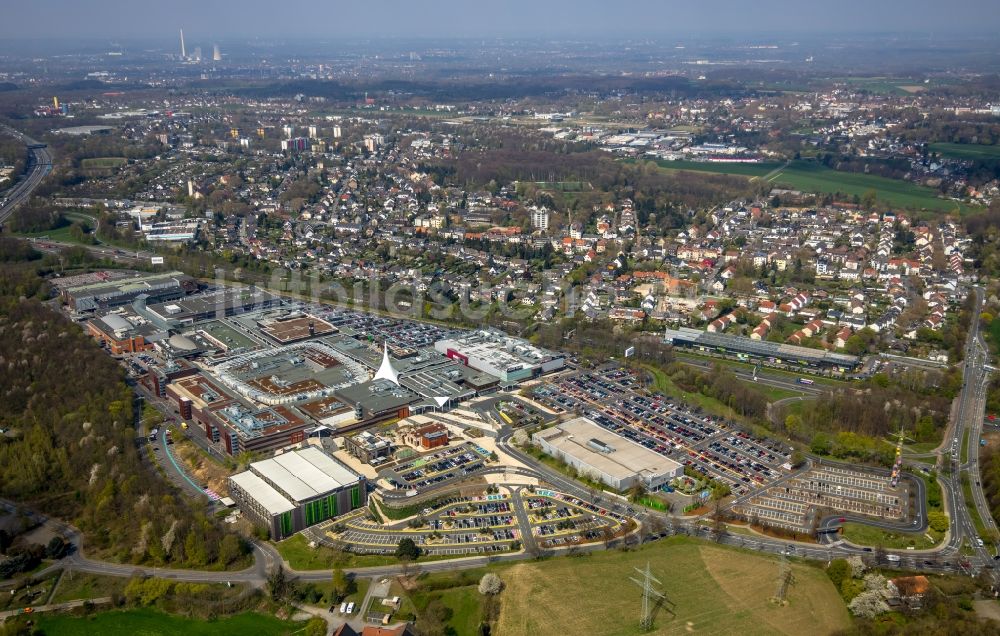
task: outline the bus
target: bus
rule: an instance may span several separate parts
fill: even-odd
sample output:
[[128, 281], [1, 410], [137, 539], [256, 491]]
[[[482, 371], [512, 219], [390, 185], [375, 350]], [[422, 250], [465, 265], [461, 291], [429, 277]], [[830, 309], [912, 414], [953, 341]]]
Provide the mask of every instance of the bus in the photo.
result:
[[804, 385], [812, 385], [815, 383], [814, 380], [800, 377], [797, 382]]

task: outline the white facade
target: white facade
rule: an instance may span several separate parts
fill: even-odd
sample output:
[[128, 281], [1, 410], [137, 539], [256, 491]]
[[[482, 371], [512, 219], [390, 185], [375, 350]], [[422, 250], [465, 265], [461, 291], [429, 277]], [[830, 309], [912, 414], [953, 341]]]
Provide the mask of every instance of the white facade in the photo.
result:
[[550, 214], [548, 209], [544, 207], [540, 208], [534, 208], [532, 211], [532, 224], [533, 228], [544, 231], [549, 229]]
[[649, 489], [657, 489], [683, 473], [683, 465], [603, 428], [585, 417], [579, 417], [534, 434], [531, 438], [544, 452], [563, 461], [572, 466], [581, 474], [596, 479], [618, 490], [626, 490], [638, 483]]

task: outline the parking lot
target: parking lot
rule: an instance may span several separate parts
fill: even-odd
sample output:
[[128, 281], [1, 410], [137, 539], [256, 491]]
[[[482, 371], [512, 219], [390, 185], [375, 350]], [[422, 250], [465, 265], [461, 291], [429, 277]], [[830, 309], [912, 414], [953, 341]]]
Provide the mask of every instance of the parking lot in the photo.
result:
[[378, 341], [387, 340], [397, 346], [414, 349], [433, 346], [436, 341], [450, 337], [460, 332], [425, 323], [392, 318], [328, 306], [310, 306], [309, 311], [341, 330], [348, 329], [372, 336]]
[[756, 518], [769, 524], [800, 532], [812, 533], [821, 510], [862, 515], [883, 520], [898, 521], [906, 519], [910, 513], [906, 481], [893, 488], [889, 477], [842, 467], [821, 466], [761, 491], [733, 507], [734, 512], [748, 519]]
[[535, 399], [557, 412], [579, 411], [602, 427], [730, 486], [735, 496], [743, 495], [789, 473], [786, 466], [790, 460], [790, 449], [775, 442], [754, 437], [721, 418], [701, 414], [659, 393], [646, 390], [634, 373], [622, 368], [595, 372], [581, 372], [559, 378], [536, 388], [534, 392]]
[[628, 518], [557, 492], [548, 490], [540, 490], [534, 493], [524, 491], [518, 496], [507, 493], [467, 497], [453, 497], [424, 509], [415, 520], [383, 524], [356, 513], [322, 524], [317, 529], [331, 539], [350, 545], [353, 551], [372, 553], [392, 553], [402, 538], [409, 537], [428, 554], [465, 554], [508, 551], [520, 548], [526, 534], [545, 548], [586, 543], [622, 533], [627, 528]]
[[433, 454], [416, 458], [381, 471], [379, 476], [386, 479], [393, 488], [402, 489], [419, 489], [440, 484], [451, 479], [461, 479], [484, 467], [489, 454], [486, 450], [472, 443], [467, 443], [459, 446], [446, 448]]
[[523, 497], [523, 503], [528, 513], [532, 534], [541, 547], [548, 548], [576, 545], [598, 541], [621, 534], [626, 530], [628, 518], [608, 510], [582, 501], [574, 497], [548, 490], [540, 489], [534, 493]]

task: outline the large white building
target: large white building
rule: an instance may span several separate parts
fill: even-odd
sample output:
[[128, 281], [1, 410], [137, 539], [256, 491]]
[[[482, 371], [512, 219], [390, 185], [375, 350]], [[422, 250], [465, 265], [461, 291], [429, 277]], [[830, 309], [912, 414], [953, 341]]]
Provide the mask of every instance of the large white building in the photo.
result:
[[533, 228], [544, 231], [549, 230], [550, 214], [548, 209], [544, 206], [540, 208], [532, 208], [531, 213], [532, 224]]
[[531, 438], [544, 452], [563, 461], [572, 466], [581, 474], [602, 482], [618, 490], [627, 490], [638, 482], [648, 489], [655, 489], [667, 484], [670, 480], [683, 474], [683, 465], [605, 429], [585, 417], [578, 417], [534, 434]]
[[367, 505], [367, 487], [365, 478], [313, 445], [303, 449], [286, 452], [269, 459], [251, 463], [247, 471], [233, 475], [229, 479], [230, 494], [245, 515], [268, 528], [273, 538], [281, 539], [312, 525]]
[[435, 349], [448, 357], [459, 361], [467, 366], [500, 378], [504, 383], [514, 383], [535, 377], [563, 368], [565, 364], [565, 355], [537, 347], [522, 339], [509, 336], [498, 330], [483, 329], [469, 334], [450, 339], [441, 340], [435, 343]]

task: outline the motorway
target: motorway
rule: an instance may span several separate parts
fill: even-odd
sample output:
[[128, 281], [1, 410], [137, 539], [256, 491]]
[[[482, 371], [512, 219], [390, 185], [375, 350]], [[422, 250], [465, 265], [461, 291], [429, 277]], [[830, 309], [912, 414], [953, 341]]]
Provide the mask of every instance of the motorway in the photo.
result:
[[29, 147], [29, 154], [27, 175], [5, 193], [5, 197], [0, 204], [0, 224], [4, 223], [18, 206], [28, 200], [43, 178], [51, 172], [52, 166], [52, 157], [46, 147], [34, 147], [43, 145], [16, 130], [2, 125], [3, 129]]
[[[948, 478], [953, 504], [951, 533], [961, 539], [968, 539], [974, 554], [974, 559], [980, 565], [992, 564], [994, 555], [976, 541], [980, 537], [968, 508], [969, 504], [963, 496], [962, 475], [967, 477], [973, 497], [973, 504], [987, 531], [996, 536], [997, 529], [982, 489], [979, 465], [979, 441], [985, 416], [986, 389], [989, 378], [989, 350], [982, 338], [978, 317], [982, 309], [984, 290], [977, 285], [973, 290], [976, 302], [970, 322], [963, 364], [963, 385], [959, 398], [950, 445], [946, 436], [942, 446], [938, 449], [941, 462], [949, 463], [951, 470]], [[967, 460], [962, 464], [960, 446], [967, 433]], [[994, 571], [994, 579], [1000, 583], [1000, 575]], [[951, 456], [945, 455], [946, 448]]]

